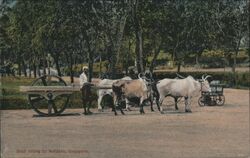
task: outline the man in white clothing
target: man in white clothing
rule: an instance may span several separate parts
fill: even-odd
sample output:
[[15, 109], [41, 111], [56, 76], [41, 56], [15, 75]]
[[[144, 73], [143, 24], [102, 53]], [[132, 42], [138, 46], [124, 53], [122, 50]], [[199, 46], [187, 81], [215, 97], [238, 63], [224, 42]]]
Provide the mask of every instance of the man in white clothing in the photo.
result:
[[94, 99], [94, 94], [91, 90], [92, 83], [88, 82], [87, 72], [88, 74], [88, 67], [84, 66], [82, 69], [83, 71], [79, 78], [81, 91], [82, 93], [82, 101], [84, 110], [84, 114], [86, 115], [91, 114], [93, 113], [90, 111], [91, 104], [92, 106], [92, 102]]
[[89, 82], [88, 81], [87, 75], [88, 69], [88, 67], [87, 66], [83, 66], [82, 71], [83, 69], [83, 71], [79, 78], [80, 84], [81, 89], [84, 84], [85, 83]]

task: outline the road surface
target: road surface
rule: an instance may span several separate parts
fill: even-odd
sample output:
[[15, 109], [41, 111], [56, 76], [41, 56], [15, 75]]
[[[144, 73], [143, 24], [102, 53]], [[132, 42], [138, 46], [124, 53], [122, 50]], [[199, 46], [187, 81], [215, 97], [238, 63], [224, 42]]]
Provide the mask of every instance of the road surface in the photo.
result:
[[64, 116], [52, 117], [39, 117], [31, 110], [7, 110], [1, 111], [1, 157], [6, 158], [95, 158], [150, 158], [154, 157], [159, 158], [249, 158], [249, 90], [242, 90], [226, 89], [224, 93], [226, 97], [226, 102], [224, 106], [199, 107], [197, 103], [198, 98], [194, 98], [192, 102], [192, 113], [184, 113], [184, 104], [180, 101], [179, 110], [175, 111], [170, 98], [165, 100], [164, 108], [165, 114], [161, 114], [157, 111], [151, 112], [149, 107], [145, 107], [146, 115], [139, 115], [139, 109], [135, 108], [130, 112], [126, 112], [125, 116], [120, 115], [114, 116], [110, 109], [106, 109], [103, 113], [97, 112], [96, 108], [91, 110], [95, 113], [90, 116], [84, 116], [81, 109], [67, 109]]

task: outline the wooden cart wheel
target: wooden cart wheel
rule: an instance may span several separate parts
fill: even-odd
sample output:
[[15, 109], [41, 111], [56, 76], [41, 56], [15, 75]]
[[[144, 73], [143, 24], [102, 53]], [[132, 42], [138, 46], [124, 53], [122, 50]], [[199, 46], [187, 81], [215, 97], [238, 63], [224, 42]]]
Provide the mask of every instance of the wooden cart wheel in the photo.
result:
[[[28, 97], [29, 103], [36, 112], [41, 115], [46, 116], [53, 116], [61, 114], [66, 108], [69, 100], [70, 94], [63, 94], [56, 96], [54, 96], [53, 91], [46, 93], [46, 97], [43, 96], [45, 95], [35, 94], [29, 94]], [[45, 75], [35, 80], [31, 85], [32, 86], [67, 86], [66, 82], [60, 77], [59, 76], [49, 75]]]
[[200, 107], [206, 106], [205, 105], [205, 98], [206, 97], [202, 96], [198, 99], [198, 103]]
[[216, 96], [216, 104], [219, 106], [223, 106], [225, 102], [225, 96], [223, 95], [220, 95]]

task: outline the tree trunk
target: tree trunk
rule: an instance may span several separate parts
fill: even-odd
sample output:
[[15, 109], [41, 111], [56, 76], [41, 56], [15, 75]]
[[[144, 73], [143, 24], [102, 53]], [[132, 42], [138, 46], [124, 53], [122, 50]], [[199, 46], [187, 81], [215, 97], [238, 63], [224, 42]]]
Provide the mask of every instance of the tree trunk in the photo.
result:
[[32, 75], [31, 70], [31, 64], [29, 62], [29, 78], [31, 78], [31, 73]]
[[27, 77], [27, 71], [26, 73], [27, 66], [25, 64], [24, 60], [22, 60], [22, 64], [24, 76]]
[[173, 51], [172, 55], [171, 53], [171, 59], [172, 60], [171, 63], [172, 61], [171, 66], [173, 69], [175, 66], [175, 51]]
[[74, 77], [73, 66], [73, 62], [72, 53], [70, 53], [70, 62], [69, 60], [70, 66], [70, 75], [71, 83], [74, 83]]
[[40, 63], [39, 65], [40, 61], [40, 59], [38, 65], [37, 64], [38, 74], [39, 78], [41, 76], [40, 67]]
[[37, 76], [37, 68], [35, 63], [33, 63], [33, 72], [34, 74], [33, 73], [35, 79]]
[[238, 40], [238, 42], [235, 49], [235, 53], [233, 57], [233, 60], [232, 71], [234, 75], [232, 76], [234, 76], [233, 80], [233, 84], [236, 85], [237, 85], [237, 77], [236, 72], [237, 58], [239, 50], [239, 49], [241, 38]]
[[99, 78], [101, 78], [102, 70], [102, 55], [100, 50], [99, 57], [100, 57], [99, 62]]
[[[88, 68], [89, 68], [88, 75], [88, 82], [91, 82], [92, 81], [93, 73], [93, 59], [91, 59], [92, 57], [92, 55], [89, 55]], [[93, 54], [91, 52], [88, 54]]]
[[111, 57], [110, 62], [112, 62], [108, 65], [110, 65], [109, 70], [110, 68], [111, 77], [110, 75], [111, 79], [113, 79], [115, 78], [116, 70], [116, 66], [115, 68], [116, 64], [115, 65], [117, 58], [115, 57], [117, 57], [113, 50], [110, 48], [109, 47], [110, 53], [111, 51], [113, 55]]
[[92, 51], [90, 50], [92, 50], [90, 44], [91, 43], [87, 43], [90, 45], [88, 45], [89, 49], [88, 58], [88, 70], [89, 68], [88, 75], [88, 82], [91, 82], [92, 81], [93, 73], [93, 62], [94, 64], [93, 59], [93, 55], [96, 50]]
[[140, 29], [141, 30], [137, 33], [139, 45], [139, 53], [138, 51], [139, 55], [139, 59], [140, 69], [141, 71], [139, 72], [144, 72], [144, 59], [143, 61], [144, 57], [143, 54], [143, 50], [142, 35], [142, 30]]
[[195, 62], [198, 67], [199, 64], [199, 54], [197, 53], [196, 55]]
[[72, 62], [72, 54], [71, 53], [67, 54], [68, 53], [64, 52], [66, 59], [66, 60], [70, 74], [70, 80], [72, 84], [74, 81], [73, 74], [72, 65], [73, 67]]
[[[18, 74], [20, 78], [21, 76], [21, 70], [22, 72], [21, 65], [21, 60], [17, 60], [18, 70]], [[18, 59], [21, 59], [21, 57], [20, 53], [15, 51], [15, 54], [17, 54]]]
[[19, 59], [18, 62], [18, 75], [21, 76], [21, 63]]
[[240, 42], [242, 40], [239, 40], [235, 49], [235, 53], [233, 57], [233, 61], [232, 70], [233, 73], [237, 73], [236, 72], [237, 58], [239, 50]]
[[140, 57], [138, 51], [139, 53], [139, 44], [137, 40], [136, 42], [135, 52], [136, 54], [136, 63], [137, 73], [141, 72], [140, 61]]
[[152, 74], [153, 72], [153, 68], [154, 70], [156, 60], [160, 52], [161, 46], [161, 42], [157, 49], [155, 47], [154, 55], [150, 65], [150, 69], [149, 69]]
[[181, 66], [181, 62], [179, 60], [178, 62], [177, 73], [180, 73]]
[[139, 62], [138, 65], [139, 66], [138, 69], [138, 73], [143, 72], [144, 72], [144, 65], [143, 48], [142, 31], [141, 22], [138, 16], [138, 8], [139, 4], [138, 0], [135, 0], [135, 3], [133, 9], [133, 15], [134, 13], [133, 17], [135, 30], [136, 40], [136, 47], [137, 47], [136, 49], [137, 59], [138, 57], [137, 61]]
[[232, 71], [234, 73], [236, 73], [236, 63], [237, 65], [236, 57], [236, 53], [233, 58]]
[[62, 76], [61, 75], [60, 67], [58, 62], [59, 60], [57, 56], [55, 59], [55, 63], [58, 74], [58, 76]]
[[[3, 56], [1, 50], [0, 52], [1, 56], [0, 63], [1, 61], [0, 65], [4, 65], [4, 60], [5, 62], [4, 56], [4, 54]], [[4, 75], [4, 73], [1, 73], [1, 77], [5, 76]]]
[[46, 58], [44, 56], [43, 63], [43, 75], [46, 75], [46, 64], [47, 66], [46, 62]]
[[126, 77], [128, 74], [128, 70], [129, 62], [129, 58], [131, 50], [131, 42], [129, 38], [129, 44], [128, 53], [126, 55], [126, 62], [125, 69]]
[[122, 18], [121, 16], [121, 21], [119, 25], [116, 41], [114, 41], [115, 45], [114, 46], [115, 48], [114, 49], [117, 55], [117, 60], [118, 58], [117, 62], [116, 60], [116, 65], [118, 61], [119, 63], [118, 59], [119, 60], [120, 58], [119, 59], [120, 49], [122, 42], [124, 31], [124, 30], [126, 23], [127, 18], [127, 14], [125, 14]]

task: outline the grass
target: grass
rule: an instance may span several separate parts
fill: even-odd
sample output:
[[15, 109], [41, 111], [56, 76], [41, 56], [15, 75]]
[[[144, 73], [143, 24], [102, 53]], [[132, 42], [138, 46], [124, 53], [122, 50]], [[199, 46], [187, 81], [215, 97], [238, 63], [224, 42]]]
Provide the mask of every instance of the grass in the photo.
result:
[[4, 76], [6, 77], [1, 77], [0, 92], [0, 100], [1, 106], [0, 104], [1, 109], [21, 109], [25, 108], [26, 109], [31, 107], [28, 105], [27, 98], [26, 94], [22, 93], [19, 92], [19, 86], [27, 86], [31, 84], [31, 82], [35, 79], [25, 77], [17, 78], [10, 76]]
[[35, 79], [31, 78], [24, 77], [20, 78], [15, 78], [11, 76], [12, 77], [7, 76], [9, 77], [1, 77], [1, 83], [0, 88], [2, 93], [1, 94], [1, 95], [5, 95], [5, 94], [9, 95], [13, 95], [17, 94], [20, 95], [19, 88], [19, 86], [27, 86], [31, 84], [31, 82]]

